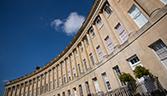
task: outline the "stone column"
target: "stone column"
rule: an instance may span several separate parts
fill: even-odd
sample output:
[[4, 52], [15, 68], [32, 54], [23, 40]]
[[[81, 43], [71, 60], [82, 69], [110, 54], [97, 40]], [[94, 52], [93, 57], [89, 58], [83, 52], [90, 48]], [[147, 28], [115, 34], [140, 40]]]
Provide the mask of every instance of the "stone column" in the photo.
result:
[[21, 96], [22, 89], [23, 85], [22, 84], [18, 85], [20, 86], [19, 89], [19, 94], [17, 95]]
[[35, 79], [32, 79], [32, 91], [31, 95], [34, 96], [34, 89]]
[[64, 60], [64, 62], [65, 66], [64, 64], [65, 68], [65, 72], [66, 78], [66, 82], [68, 82], [68, 76], [67, 63], [65, 58]]
[[12, 96], [12, 88], [8, 88], [8, 96]]
[[22, 88], [24, 88], [24, 84], [22, 82], [20, 85], [20, 91], [19, 96], [20, 96], [24, 95], [22, 94], [24, 89]]
[[66, 73], [67, 83], [68, 81], [68, 75], [67, 62], [67, 57], [65, 60], [65, 69], [66, 67], [65, 71], [66, 69]]
[[59, 87], [59, 77], [58, 66], [60, 65], [56, 65], [56, 75], [57, 83], [57, 87]]
[[11, 91], [11, 96], [13, 96], [14, 92], [14, 86], [12, 86]]
[[96, 26], [94, 25], [92, 25], [96, 34], [96, 35], [99, 40], [100, 44], [102, 44], [101, 47], [102, 50], [104, 50], [104, 55], [107, 55], [108, 51], [107, 53], [107, 49], [106, 49], [102, 39], [100, 34], [99, 33], [99, 32]]
[[[76, 75], [79, 76], [79, 70], [77, 66], [76, 57], [76, 55], [74, 51], [73, 50], [74, 60], [76, 71]], [[76, 49], [75, 51], [77, 51]]]
[[[112, 32], [108, 32], [111, 37], [112, 43], [113, 43], [113, 47], [117, 46], [118, 44], [119, 46], [119, 41], [117, 37], [115, 36], [117, 35]], [[103, 15], [102, 13], [98, 15], [102, 18], [101, 19], [106, 27], [111, 31], [112, 29], [110, 25], [109, 27], [109, 23], [106, 19], [104, 15], [104, 14]], [[127, 34], [128, 34], [128, 33], [127, 32]]]
[[52, 80], [53, 86], [52, 84], [53, 88], [54, 90], [55, 88], [55, 80], [54, 75], [55, 77], [55, 73], [54, 70], [55, 72], [55, 67], [53, 67], [52, 70]]
[[40, 96], [42, 93], [42, 88], [43, 90], [42, 85], [42, 81], [43, 77], [42, 79], [43, 75], [43, 73], [40, 77]]
[[13, 96], [13, 85], [11, 88], [11, 92], [10, 96]]
[[7, 95], [5, 96], [11, 96], [12, 95], [11, 92], [12, 91], [11, 88], [8, 88], [7, 91]]
[[84, 51], [85, 49], [86, 58], [88, 62], [87, 63], [89, 64], [86, 64], [90, 67], [88, 69], [92, 67], [90, 63], [90, 59], [88, 53], [85, 43], [84, 39], [82, 42], [81, 40], [81, 42], [83, 46]]
[[88, 41], [92, 50], [92, 54], [94, 58], [95, 56], [94, 60], [95, 58], [95, 63], [100, 62], [98, 60], [98, 56], [97, 56], [95, 48], [89, 34], [86, 34], [86, 35], [88, 39]]
[[19, 96], [20, 96], [20, 92], [21, 86], [19, 85], [17, 85], [17, 90], [16, 95]]
[[26, 86], [27, 82], [25, 82], [23, 88], [23, 96], [25, 96]]
[[36, 80], [36, 92], [35, 96], [38, 96], [39, 90], [38, 89], [38, 85], [39, 77], [37, 77]]
[[15, 85], [15, 87], [14, 96], [18, 95], [17, 94], [17, 85]]
[[28, 89], [27, 96], [31, 95], [30, 94], [30, 89], [31, 81], [32, 80], [28, 81]]
[[44, 75], [44, 92], [42, 93], [46, 93], [46, 84], [47, 72], [45, 72]]
[[71, 73], [71, 79], [72, 81], [74, 77], [73, 76], [72, 64], [71, 60], [71, 56], [69, 54], [69, 60]]
[[81, 65], [83, 72], [86, 72], [86, 68], [84, 66], [82, 59], [80, 49], [78, 45], [76, 48], [78, 52], [81, 64]]
[[48, 90], [49, 92], [51, 88], [50, 87], [50, 74], [51, 70], [49, 70], [48, 73]]
[[61, 77], [61, 81], [59, 82], [61, 82], [61, 86], [62, 86], [64, 82], [63, 81], [63, 74], [62, 63], [60, 63], [60, 73], [61, 71], [60, 75], [61, 73], [60, 79]]

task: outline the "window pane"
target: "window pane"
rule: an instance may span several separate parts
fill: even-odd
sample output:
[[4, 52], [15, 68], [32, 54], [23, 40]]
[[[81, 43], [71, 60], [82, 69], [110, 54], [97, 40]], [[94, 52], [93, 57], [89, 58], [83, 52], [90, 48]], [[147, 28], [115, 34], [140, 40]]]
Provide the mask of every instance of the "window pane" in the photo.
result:
[[99, 28], [102, 26], [102, 21], [100, 16], [97, 16], [95, 20], [95, 23], [98, 29]]
[[97, 93], [101, 91], [100, 88], [99, 84], [97, 80], [97, 78], [94, 78], [93, 80], [95, 88], [95, 89]]
[[128, 13], [130, 16], [132, 18], [139, 28], [140, 28], [145, 25], [148, 21], [147, 19], [137, 7], [136, 5], [133, 5], [129, 11], [128, 12]]
[[80, 73], [82, 73], [81, 68], [79, 63], [78, 65], [78, 69]]
[[113, 52], [114, 47], [113, 46], [111, 38], [108, 36], [105, 38], [105, 43], [111, 54], [111, 52]]
[[128, 35], [125, 29], [122, 25], [121, 23], [118, 23], [115, 28], [119, 35], [121, 41], [121, 45], [122, 44], [128, 40]]
[[90, 91], [89, 84], [86, 80], [85, 85], [87, 94], [88, 94], [92, 93]]
[[91, 38], [94, 38], [95, 35], [93, 27], [90, 27], [89, 29], [89, 33]]
[[83, 95], [82, 85], [79, 85], [79, 90], [80, 96], [84, 96]]
[[138, 55], [133, 55], [133, 56], [128, 59], [127, 59], [133, 71], [136, 67], [137, 66], [141, 65], [142, 66], [141, 62], [140, 64], [140, 59], [136, 56]]
[[89, 54], [91, 62], [94, 66], [94, 58], [92, 53]]
[[83, 59], [83, 63], [87, 71], [88, 68], [86, 63], [86, 59]]
[[117, 65], [113, 67], [113, 70], [115, 74], [117, 79], [121, 84], [121, 85], [125, 85], [125, 83], [120, 81], [119, 77], [121, 74], [121, 72], [118, 65]]
[[111, 8], [108, 2], [106, 2], [103, 7], [103, 12], [104, 12], [106, 16], [110, 16], [112, 12]]
[[142, 14], [140, 14], [135, 20], [136, 23], [139, 27], [140, 28], [145, 25], [148, 21], [146, 17]]
[[153, 49], [160, 59], [162, 63], [163, 65], [164, 63], [164, 65], [167, 69], [167, 47], [163, 42], [162, 40], [159, 40], [149, 46]]
[[101, 46], [97, 46], [96, 48], [99, 58], [100, 62], [103, 58], [103, 53], [100, 47]]
[[103, 73], [102, 76], [104, 82], [108, 91], [111, 91], [111, 87], [108, 79], [106, 73]]
[[167, 4], [167, 0], [159, 0], [166, 5]]
[[68, 96], [71, 96], [71, 92], [72, 91], [68, 90]]

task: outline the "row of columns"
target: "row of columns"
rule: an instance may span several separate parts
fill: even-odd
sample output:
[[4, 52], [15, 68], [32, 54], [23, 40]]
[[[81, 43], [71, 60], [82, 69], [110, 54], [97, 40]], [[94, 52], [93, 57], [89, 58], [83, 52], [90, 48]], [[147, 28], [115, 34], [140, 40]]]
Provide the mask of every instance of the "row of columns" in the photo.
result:
[[[61, 85], [65, 84], [66, 82], [70, 81], [70, 77], [72, 81], [74, 79], [75, 79], [73, 67], [75, 67], [75, 73], [77, 77], [83, 73], [79, 72], [79, 67], [78, 69], [76, 57], [79, 56], [81, 68], [83, 72], [86, 72], [88, 69], [93, 67], [95, 65], [93, 64], [92, 64], [90, 59], [89, 57], [90, 51], [89, 53], [86, 47], [85, 40], [83, 39], [80, 43], [83, 48], [83, 51], [85, 55], [85, 57], [84, 57], [87, 61], [87, 65], [84, 65], [83, 58], [80, 46], [79, 44], [72, 53], [67, 57], [66, 57], [64, 61], [62, 61], [63, 63], [58, 64], [54, 67], [48, 71], [35, 78], [24, 83], [13, 86], [9, 88], [6, 88], [5, 92], [6, 96], [37, 96], [47, 92], [60, 86]], [[91, 49], [95, 62], [99, 62], [98, 56], [96, 50], [96, 44], [95, 46], [88, 32], [87, 34], [83, 37], [88, 39], [89, 45]], [[102, 45], [101, 45], [104, 50], [105, 54], [109, 54], [108, 53], [103, 40], [98, 31], [97, 26], [93, 25], [92, 24], [93, 29]], [[103, 21], [107, 22], [103, 16], [103, 14], [98, 15], [101, 17]], [[113, 39], [116, 36], [114, 35], [111, 33], [110, 33]], [[72, 55], [74, 59], [71, 63]], [[62, 66], [65, 66], [65, 73], [63, 70], [64, 67]], [[113, 41], [117, 43], [119, 42], [117, 41]], [[89, 66], [89, 68], [85, 67], [88, 66]], [[68, 70], [70, 67], [70, 71]], [[78, 55], [76, 55], [77, 52]], [[66, 65], [61, 65], [64, 64]], [[75, 52], [76, 50], [76, 53]], [[72, 64], [73, 63], [75, 64]], [[69, 72], [71, 73], [68, 73]]]
[[[67, 62], [64, 61], [64, 63], [66, 67], [66, 71], [64, 73], [63, 70], [62, 65], [63, 63], [58, 64], [58, 65], [47, 72], [38, 76], [32, 80], [26, 81], [26, 82], [19, 85], [19, 84], [14, 86], [10, 88], [7, 88], [5, 91], [6, 96], [36, 96], [40, 95], [44, 93], [46, 93], [46, 91], [50, 91], [52, 86], [52, 89], [55, 89], [56, 85], [55, 87], [55, 83], [57, 86], [58, 87], [63, 84], [67, 82], [70, 81], [68, 77], [67, 68]], [[74, 54], [74, 52], [66, 59], [69, 59], [70, 63], [71, 75], [71, 79], [73, 79], [75, 78], [73, 74], [74, 70], [72, 70], [72, 67], [71, 60], [72, 56], [74, 56], [74, 60], [75, 66], [72, 66], [75, 67], [76, 75], [77, 76], [78, 76], [82, 73], [80, 73], [78, 67], [76, 63], [76, 54]], [[84, 49], [86, 55], [85, 59], [86, 58], [88, 62], [87, 63], [90, 68], [93, 66], [90, 62], [90, 59], [88, 54], [88, 50], [86, 48], [85, 42], [83, 41], [81, 41], [81, 43]], [[79, 57], [81, 62], [81, 66], [79, 66], [83, 69], [84, 73], [87, 69], [88, 70], [83, 63], [81, 54], [81, 50], [80, 50], [79, 46], [78, 46], [75, 51], [78, 51]], [[91, 47], [93, 47], [93, 52], [91, 53], [95, 54], [95, 49], [92, 41], [89, 41]], [[87, 40], [91, 40], [89, 34], [86, 35], [86, 37], [89, 39]], [[66, 79], [67, 81], [65, 82], [63, 76], [64, 78], [64, 74], [66, 75]], [[99, 60], [97, 58], [97, 55], [95, 55], [94, 58], [95, 60]], [[51, 75], [50, 74], [52, 71], [52, 80], [50, 78]], [[50, 81], [52, 81], [52, 84], [53, 85], [50, 85]], [[60, 66], [60, 70], [58, 69]], [[33, 85], [35, 84], [36, 86]], [[55, 75], [56, 73], [56, 77]], [[47, 84], [46, 82], [47, 80]], [[60, 75], [62, 76], [59, 76]], [[60, 80], [62, 81], [59, 81]], [[56, 81], [58, 82], [55, 82]], [[35, 88], [37, 89], [34, 89]]]

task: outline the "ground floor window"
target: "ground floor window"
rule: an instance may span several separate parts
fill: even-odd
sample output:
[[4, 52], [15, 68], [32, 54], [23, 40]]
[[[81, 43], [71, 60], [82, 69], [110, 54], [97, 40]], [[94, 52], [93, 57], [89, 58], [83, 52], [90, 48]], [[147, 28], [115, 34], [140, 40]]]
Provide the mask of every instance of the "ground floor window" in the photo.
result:
[[71, 96], [71, 92], [72, 91], [68, 90], [68, 96]]
[[83, 92], [82, 85], [79, 85], [79, 90], [80, 96], [83, 96]]
[[165, 67], [167, 70], [167, 47], [163, 41], [159, 39], [160, 40], [158, 40], [149, 46], [151, 48], [152, 48], [155, 53], [159, 58], [161, 62]]
[[97, 78], [96, 77], [92, 79], [93, 81], [96, 92], [99, 93], [101, 91], [100, 88]]
[[77, 91], [75, 87], [73, 89], [73, 96], [77, 96]]
[[90, 90], [88, 81], [86, 81], [85, 84], [87, 95], [91, 94], [90, 93]]
[[115, 76], [117, 80], [121, 85], [125, 85], [125, 83], [120, 81], [119, 76], [120, 78], [121, 72], [121, 71], [118, 65], [117, 65], [113, 67], [113, 69]]
[[132, 69], [133, 70], [137, 67], [135, 66], [140, 66], [138, 65], [142, 66], [141, 62], [138, 56], [136, 54], [127, 59], [128, 62]]
[[107, 91], [111, 91], [111, 86], [108, 78], [106, 72], [105, 72], [101, 74], [104, 82], [107, 89]]

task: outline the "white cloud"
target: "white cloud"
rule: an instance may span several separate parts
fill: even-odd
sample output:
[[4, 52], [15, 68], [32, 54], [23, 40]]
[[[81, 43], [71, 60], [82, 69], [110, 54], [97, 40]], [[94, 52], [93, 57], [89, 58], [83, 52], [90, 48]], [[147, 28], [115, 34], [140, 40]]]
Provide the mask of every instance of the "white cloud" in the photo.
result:
[[71, 34], [76, 33], [81, 26], [85, 19], [83, 16], [79, 15], [75, 12], [74, 12], [70, 14], [64, 24], [64, 28], [63, 26], [65, 32], [68, 34]]
[[55, 19], [55, 20], [51, 22], [51, 26], [56, 30], [58, 30], [58, 29], [63, 23], [64, 22], [59, 19]]
[[81, 15], [80, 15], [76, 12], [71, 12], [69, 15], [64, 21], [60, 19], [55, 19], [55, 20], [51, 22], [51, 26], [57, 31], [57, 29], [61, 28], [63, 32], [64, 32], [68, 35], [71, 35], [77, 32], [82, 25], [83, 21], [84, 23], [85, 17]]

